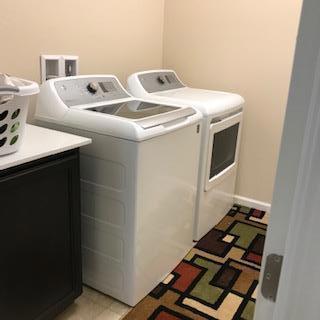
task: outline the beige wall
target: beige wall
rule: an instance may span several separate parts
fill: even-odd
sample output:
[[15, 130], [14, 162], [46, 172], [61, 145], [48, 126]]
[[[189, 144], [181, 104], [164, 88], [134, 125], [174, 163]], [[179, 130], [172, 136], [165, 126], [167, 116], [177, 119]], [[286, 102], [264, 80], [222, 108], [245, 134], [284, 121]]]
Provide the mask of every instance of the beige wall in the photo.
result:
[[[44, 1], [36, 0], [22, 1], [0, 0], [0, 71], [39, 81], [39, 54], [72, 54], [80, 56], [80, 74], [99, 73], [113, 73], [119, 76], [121, 81], [125, 81], [127, 75], [138, 70], [166, 67], [176, 69], [184, 81], [192, 86], [237, 92], [244, 96], [247, 101], [237, 191], [240, 195], [266, 201], [271, 200], [277, 158], [291, 70], [301, 0], [270, 0], [263, 3], [251, 0], [98, 0], [89, 2], [82, 0], [64, 0]], [[31, 119], [34, 105], [33, 101], [29, 118]]]
[[162, 43], [164, 4], [164, 0], [98, 0], [94, 1], [80, 0], [56, 0], [48, 1], [34, 0], [22, 1], [0, 0], [0, 71], [39, 81], [40, 75], [39, 54], [72, 54], [80, 56], [80, 73], [84, 74], [101, 73], [116, 73], [123, 82], [130, 73], [143, 69], [158, 68], [162, 66]]
[[167, 0], [165, 4], [164, 48], [164, 67], [176, 69], [186, 83], [198, 87], [237, 92], [245, 97], [246, 103], [237, 189], [239, 195], [264, 201], [270, 202], [271, 200], [280, 140], [292, 66], [294, 49], [298, 26], [301, 4], [302, 0], [271, 0], [263, 2], [254, 0], [200, 0]]

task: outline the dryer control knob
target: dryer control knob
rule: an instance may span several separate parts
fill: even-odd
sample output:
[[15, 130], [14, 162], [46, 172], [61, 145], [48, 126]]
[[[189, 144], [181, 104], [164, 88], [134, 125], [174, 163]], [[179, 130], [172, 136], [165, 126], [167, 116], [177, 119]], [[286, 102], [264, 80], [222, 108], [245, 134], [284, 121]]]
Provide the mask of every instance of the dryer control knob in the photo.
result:
[[87, 86], [87, 90], [91, 93], [95, 94], [98, 90], [99, 86], [97, 83], [93, 82], [89, 83]]

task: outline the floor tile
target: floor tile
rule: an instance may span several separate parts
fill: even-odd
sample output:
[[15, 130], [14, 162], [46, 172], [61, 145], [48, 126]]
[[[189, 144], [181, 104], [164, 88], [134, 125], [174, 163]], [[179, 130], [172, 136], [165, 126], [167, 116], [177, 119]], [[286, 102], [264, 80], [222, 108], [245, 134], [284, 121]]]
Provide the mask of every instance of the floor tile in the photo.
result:
[[74, 304], [67, 308], [65, 312], [64, 312], [55, 319], [58, 320], [93, 320], [98, 316], [104, 311], [108, 308], [102, 306], [102, 305], [96, 303], [82, 295], [76, 300]]
[[120, 320], [122, 317], [118, 314], [110, 310], [107, 310], [105, 311], [96, 318], [95, 320]]
[[83, 289], [83, 296], [102, 306], [106, 308], [109, 308], [112, 303], [116, 301], [115, 299], [111, 297], [97, 291], [91, 288], [84, 286]]
[[114, 301], [111, 305], [109, 309], [111, 311], [116, 313], [121, 316], [122, 316], [129, 312], [132, 309], [129, 306], [118, 301]]

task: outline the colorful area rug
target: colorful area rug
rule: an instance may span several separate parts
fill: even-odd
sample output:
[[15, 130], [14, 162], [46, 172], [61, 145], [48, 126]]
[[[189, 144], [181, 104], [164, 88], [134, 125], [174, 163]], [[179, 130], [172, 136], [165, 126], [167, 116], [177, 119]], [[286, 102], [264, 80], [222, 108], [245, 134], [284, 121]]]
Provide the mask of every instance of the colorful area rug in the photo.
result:
[[261, 260], [262, 256], [267, 225], [267, 214], [263, 211], [237, 205], [234, 206], [220, 223], [199, 241], [172, 273], [161, 283], [123, 319], [128, 320], [203, 320], [207, 319], [224, 320], [249, 320], [253, 318]]

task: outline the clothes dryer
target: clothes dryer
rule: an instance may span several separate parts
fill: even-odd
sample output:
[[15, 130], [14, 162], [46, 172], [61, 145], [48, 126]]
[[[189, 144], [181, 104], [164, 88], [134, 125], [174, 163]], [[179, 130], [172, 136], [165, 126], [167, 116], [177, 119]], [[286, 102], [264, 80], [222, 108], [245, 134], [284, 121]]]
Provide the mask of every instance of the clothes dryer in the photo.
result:
[[236, 180], [241, 133], [244, 99], [238, 94], [200, 89], [188, 87], [182, 83], [175, 71], [171, 70], [153, 70], [132, 74], [128, 79], [128, 89], [131, 94], [140, 98], [156, 100], [160, 103], [177, 103], [190, 106], [201, 112], [203, 116], [202, 125], [202, 137], [199, 167], [199, 174], [194, 227], [194, 241], [198, 240], [220, 221], [232, 206], [234, 202], [235, 184]]

